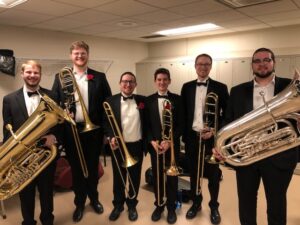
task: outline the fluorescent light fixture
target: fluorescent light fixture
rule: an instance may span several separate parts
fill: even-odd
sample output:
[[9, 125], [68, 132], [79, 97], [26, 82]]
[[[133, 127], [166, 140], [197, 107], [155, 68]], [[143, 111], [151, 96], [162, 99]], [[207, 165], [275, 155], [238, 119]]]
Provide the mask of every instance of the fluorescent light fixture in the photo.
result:
[[198, 25], [184, 27], [172, 29], [159, 31], [155, 33], [158, 34], [167, 36], [170, 35], [177, 35], [194, 33], [201, 32], [209, 31], [214, 30], [221, 28], [221, 27], [216, 25], [212, 23], [208, 23], [204, 24]]
[[0, 7], [5, 8], [11, 8], [22, 3], [26, 2], [28, 0], [0, 0]]

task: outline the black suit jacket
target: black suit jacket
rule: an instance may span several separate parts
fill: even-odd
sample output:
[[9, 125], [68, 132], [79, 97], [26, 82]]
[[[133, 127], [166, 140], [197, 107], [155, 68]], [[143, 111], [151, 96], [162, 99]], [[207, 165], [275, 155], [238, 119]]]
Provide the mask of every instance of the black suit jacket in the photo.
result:
[[[162, 128], [159, 111], [158, 102], [158, 93], [154, 93], [146, 98], [147, 120], [147, 139], [149, 150], [153, 148], [151, 144], [151, 140], [155, 140], [162, 141]], [[168, 95], [167, 99], [170, 100], [172, 106], [171, 107], [172, 116], [173, 124], [173, 138], [175, 150], [177, 152], [179, 152], [180, 146], [180, 138], [182, 134], [183, 126], [182, 105], [181, 98], [179, 95], [169, 92], [168, 91]]]
[[[249, 112], [253, 110], [253, 95], [254, 85], [253, 81], [250, 81], [236, 86], [231, 89], [230, 96], [226, 112], [225, 117], [224, 123], [227, 124], [239, 118]], [[297, 162], [298, 158], [298, 151], [289, 150], [278, 154], [263, 160], [270, 161], [280, 168], [291, 168], [295, 166]], [[282, 91], [286, 87], [290, 84], [291, 80], [286, 78], [275, 77], [275, 82], [274, 95], [275, 95]], [[292, 148], [295, 149], [297, 148]]]
[[[182, 88], [181, 93], [183, 103], [184, 117], [184, 124], [183, 141], [185, 142], [189, 141], [190, 134], [192, 131], [192, 126], [194, 117], [195, 103], [196, 90], [197, 84], [197, 80], [193, 80], [184, 84]], [[220, 129], [220, 125], [222, 122], [223, 116], [226, 109], [227, 102], [229, 95], [228, 93], [228, 89], [226, 85], [222, 83], [209, 78], [208, 81], [207, 94], [211, 92], [213, 92], [218, 95], [218, 121], [219, 127]]]
[[[3, 99], [3, 137], [4, 135], [3, 142], [4, 142], [11, 136], [10, 132], [4, 127], [8, 124], [11, 124], [14, 132], [18, 130], [28, 118], [28, 114], [27, 110], [24, 96], [23, 92], [23, 88], [20, 89], [10, 94], [6, 95]], [[55, 101], [57, 101], [57, 99], [54, 93], [49, 90], [40, 87], [39, 91], [41, 94], [45, 94], [47, 95]], [[51, 133], [55, 133], [57, 131], [52, 129], [51, 128]], [[58, 135], [53, 134], [57, 137]]]
[[[146, 135], [145, 128], [146, 130], [145, 121], [145, 108], [144, 110], [145, 104], [145, 97], [141, 95], [139, 95], [133, 94], [134, 99], [135, 99], [140, 116], [142, 129], [142, 133], [143, 149], [144, 153], [146, 150], [146, 146], [145, 141]], [[119, 127], [121, 132], [122, 132], [121, 118], [121, 95], [120, 93], [110, 97], [106, 100], [110, 105], [115, 116], [115, 118]], [[109, 122], [107, 116], [105, 116], [104, 130], [106, 136], [111, 138], [115, 136]]]
[[[106, 78], [106, 74], [88, 68], [87, 73], [88, 75], [92, 75], [92, 79], [88, 80], [88, 102], [89, 100], [88, 113], [89, 117], [94, 124], [99, 125], [101, 126], [103, 122], [103, 114], [104, 112], [102, 104], [106, 98], [112, 95], [110, 87]], [[56, 74], [54, 83], [52, 89], [57, 95], [60, 102], [60, 104], [64, 109], [65, 96], [61, 87], [61, 84], [59, 80], [58, 74]]]

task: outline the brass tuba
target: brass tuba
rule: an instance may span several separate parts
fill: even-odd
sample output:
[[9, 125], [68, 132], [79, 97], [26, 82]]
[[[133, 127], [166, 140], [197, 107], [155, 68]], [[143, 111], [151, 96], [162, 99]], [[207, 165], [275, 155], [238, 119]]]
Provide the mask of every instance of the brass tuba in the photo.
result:
[[[128, 168], [136, 164], [138, 161], [131, 156], [127, 148], [120, 129], [117, 123], [115, 116], [109, 103], [107, 102], [103, 102], [103, 106], [112, 130], [113, 130], [114, 136], [116, 139], [120, 152], [121, 157], [123, 161], [124, 162], [118, 162], [118, 161], [113, 148], [112, 148], [110, 140], [109, 141], [110, 146], [112, 151], [112, 155], [114, 158], [121, 178], [124, 186], [126, 190], [128, 198], [131, 199], [135, 198], [136, 194], [136, 191], [133, 184], [131, 177], [129, 173]], [[127, 175], [129, 183], [133, 191], [133, 195], [130, 195], [129, 191], [126, 185], [126, 179], [122, 174], [120, 166], [120, 163], [127, 171]]]
[[9, 129], [12, 135], [0, 148], [0, 200], [4, 200], [18, 193], [24, 188], [50, 164], [56, 156], [57, 152], [56, 146], [52, 145], [50, 149], [44, 148], [38, 145], [40, 138], [47, 133], [49, 129], [62, 122], [65, 120], [75, 125], [75, 123], [64, 110], [59, 107], [53, 100], [46, 95], [40, 95], [41, 100], [37, 108], [19, 129], [14, 133], [10, 124], [7, 124], [6, 128]]
[[300, 109], [300, 85], [299, 80], [293, 80], [290, 85], [277, 95], [267, 102], [264, 101], [263, 93], [261, 93], [265, 104], [223, 127], [217, 134], [216, 147], [221, 154], [225, 158], [225, 162], [234, 166], [245, 166], [266, 158], [294, 147], [300, 145], [299, 131], [296, 131], [293, 126], [291, 121], [297, 121], [300, 117], [299, 113]]

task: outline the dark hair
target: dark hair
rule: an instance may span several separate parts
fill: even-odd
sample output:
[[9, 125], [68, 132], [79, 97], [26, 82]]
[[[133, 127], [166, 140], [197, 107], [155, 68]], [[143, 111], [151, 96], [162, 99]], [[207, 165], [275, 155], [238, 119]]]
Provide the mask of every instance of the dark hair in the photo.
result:
[[259, 52], [267, 52], [271, 54], [271, 57], [274, 62], [275, 62], [275, 56], [272, 50], [271, 50], [267, 48], [260, 48], [256, 50], [255, 51], [252, 56], [252, 61], [254, 56], [254, 55]]
[[154, 74], [154, 80], [156, 80], [158, 74], [163, 74], [167, 75], [167, 76], [170, 81], [171, 78], [169, 70], [165, 68], [160, 68], [156, 70]]
[[76, 41], [72, 43], [70, 48], [70, 52], [71, 54], [73, 50], [78, 48], [82, 48], [85, 49], [88, 54], [89, 54], [89, 48], [88, 44], [83, 41]]
[[119, 80], [120, 84], [124, 75], [130, 75], [134, 77], [134, 78], [136, 82], [136, 76], [131, 72], [128, 71], [123, 73], [122, 74], [120, 77], [120, 82]]
[[198, 55], [195, 60], [195, 65], [196, 65], [198, 58], [202, 57], [206, 57], [210, 59], [210, 60], [212, 64], [212, 60], [213, 61], [211, 56], [205, 53]]

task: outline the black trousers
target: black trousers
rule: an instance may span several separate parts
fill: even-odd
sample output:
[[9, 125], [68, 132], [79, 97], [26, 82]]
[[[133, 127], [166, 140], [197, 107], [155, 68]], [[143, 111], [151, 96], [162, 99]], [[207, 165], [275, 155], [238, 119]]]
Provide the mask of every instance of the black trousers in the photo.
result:
[[[154, 206], [160, 206], [164, 207], [166, 205], [168, 210], [175, 210], [176, 206], [177, 195], [178, 187], [178, 176], [164, 176], [165, 172], [164, 168], [167, 169], [170, 167], [171, 152], [169, 148], [165, 153], [165, 162], [163, 162], [163, 154], [157, 154], [155, 150], [151, 147], [151, 162], [153, 175], [153, 179], [155, 199]], [[175, 157], [175, 161], [178, 162], [179, 154], [179, 146], [175, 145]], [[164, 190], [165, 188], [166, 199], [163, 199], [164, 195]]]
[[256, 219], [257, 201], [257, 195], [261, 179], [263, 182], [267, 204], [267, 213], [268, 225], [286, 225], [286, 193], [293, 174], [294, 169], [281, 169], [275, 166], [269, 159], [266, 159], [249, 166], [241, 167], [236, 169], [237, 186], [238, 190], [239, 208], [239, 214], [241, 225], [257, 225]]
[[[125, 155], [123, 151], [121, 156], [121, 153], [118, 148], [111, 153], [112, 157], [113, 181], [113, 193], [114, 197], [113, 202], [114, 207], [122, 207], [126, 201], [128, 208], [134, 208], [138, 203], [137, 196], [138, 198], [139, 189], [140, 185], [142, 164], [143, 160], [143, 156], [142, 141], [137, 141], [139, 142], [126, 143], [127, 148], [130, 155], [138, 161], [136, 164], [126, 169], [122, 165], [125, 159]], [[123, 177], [125, 183], [127, 183], [128, 190], [126, 192], [122, 178]], [[113, 154], [114, 153], [117, 160], [118, 164], [117, 164]], [[122, 176], [121, 178], [120, 172], [121, 170]], [[131, 179], [131, 183], [129, 183], [129, 179]], [[118, 168], [119, 165], [119, 170]], [[135, 197], [134, 195], [135, 192]]]
[[99, 175], [98, 171], [100, 152], [102, 147], [103, 141], [103, 135], [100, 129], [99, 129], [84, 133], [79, 133], [80, 140], [88, 172], [88, 176], [86, 179], [83, 174], [81, 165], [78, 156], [76, 147], [72, 133], [71, 129], [68, 125], [67, 129], [68, 129], [66, 137], [66, 150], [67, 158], [70, 164], [72, 173], [72, 181], [73, 183], [72, 188], [75, 194], [74, 203], [77, 207], [84, 207], [87, 197], [93, 202], [98, 201], [99, 194], [97, 188], [99, 179]]
[[21, 209], [23, 220], [22, 225], [36, 225], [36, 220], [34, 219], [35, 203], [36, 188], [38, 189], [40, 202], [41, 212], [39, 218], [42, 224], [43, 225], [53, 225], [54, 218], [53, 211], [53, 193], [54, 177], [56, 164], [57, 163], [53, 162], [43, 171], [27, 186], [22, 190], [19, 194], [21, 205]]
[[[218, 209], [219, 205], [218, 199], [219, 191], [220, 183], [219, 185], [220, 180], [221, 172], [218, 164], [213, 164], [207, 163], [205, 159], [203, 160], [203, 156], [202, 151], [200, 154], [200, 161], [199, 158], [199, 137], [196, 132], [191, 132], [189, 140], [185, 143], [185, 147], [188, 160], [189, 164], [190, 184], [191, 196], [194, 204], [200, 205], [203, 199], [202, 193], [196, 195], [197, 181], [197, 176], [202, 174], [202, 168], [204, 169], [203, 173], [204, 177], [208, 179], [208, 186], [210, 197], [209, 205], [211, 209]], [[201, 151], [204, 150], [203, 145], [205, 145], [205, 152], [204, 157], [211, 155], [212, 149], [211, 151], [212, 146], [204, 141], [202, 141], [202, 146]], [[204, 188], [200, 186], [200, 177], [199, 179], [199, 183], [198, 187], [202, 189]], [[198, 171], [198, 164], [199, 166], [199, 174]], [[204, 161], [204, 166], [203, 164]]]

